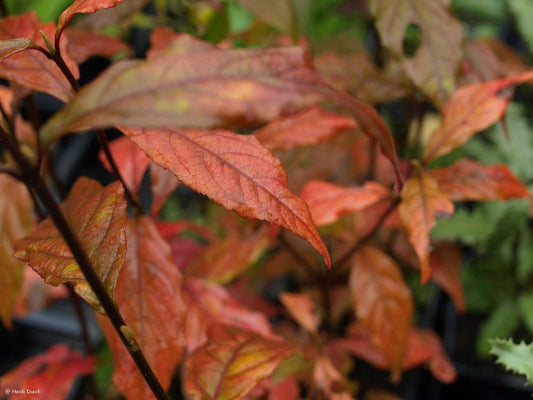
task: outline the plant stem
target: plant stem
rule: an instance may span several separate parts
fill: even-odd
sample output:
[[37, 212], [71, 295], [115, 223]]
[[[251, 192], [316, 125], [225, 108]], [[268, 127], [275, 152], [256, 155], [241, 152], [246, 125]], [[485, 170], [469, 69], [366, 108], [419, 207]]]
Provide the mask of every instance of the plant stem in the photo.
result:
[[134, 209], [135, 215], [140, 215], [144, 214], [142, 206], [137, 196], [133, 194], [128, 186], [125, 182], [118, 168], [110, 150], [105, 132], [100, 129], [96, 130], [97, 136], [102, 149], [110, 165], [114, 175], [122, 182], [125, 192], [126, 197], [129, 199]]
[[126, 337], [123, 331], [126, 331], [127, 326], [114, 302], [102, 284], [91, 261], [78, 238], [65, 218], [59, 206], [48, 188], [39, 176], [38, 169], [24, 155], [19, 149], [16, 141], [3, 130], [0, 133], [0, 139], [6, 146], [18, 165], [22, 178], [34, 191], [37, 196], [48, 211], [51, 218], [71, 251], [85, 278], [95, 294], [113, 325], [118, 335], [127, 349], [153, 393], [158, 400], [169, 400], [167, 395], [148, 363], [135, 339], [129, 335]]

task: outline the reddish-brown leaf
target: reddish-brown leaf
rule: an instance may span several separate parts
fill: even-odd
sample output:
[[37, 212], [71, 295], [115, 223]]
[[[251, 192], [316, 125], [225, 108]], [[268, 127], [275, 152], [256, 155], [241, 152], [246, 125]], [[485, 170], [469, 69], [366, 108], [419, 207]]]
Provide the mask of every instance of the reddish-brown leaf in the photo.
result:
[[390, 392], [382, 390], [376, 389], [372, 389], [368, 391], [367, 390], [365, 400], [402, 400], [402, 398]]
[[213, 44], [199, 39], [184, 33], [178, 33], [167, 27], [155, 27], [152, 31], [150, 38], [150, 48], [147, 53], [147, 58], [152, 58], [163, 54], [166, 50], [184, 55], [216, 49], [217, 48]]
[[[405, 356], [402, 363], [402, 369], [407, 370], [418, 366], [422, 364], [428, 363], [432, 372], [437, 379], [445, 383], [450, 383], [454, 381], [456, 377], [456, 372], [455, 368], [445, 353], [441, 340], [434, 332], [430, 330], [420, 329], [412, 327], [409, 333], [408, 344]], [[352, 323], [348, 329], [347, 339], [341, 340], [341, 344], [348, 351], [370, 363], [378, 368], [385, 369], [389, 369], [390, 365], [388, 361], [381, 351], [375, 346], [371, 340], [370, 334], [366, 328], [360, 323]], [[430, 367], [434, 364], [434, 368]]]
[[[121, 176], [129, 189], [138, 194], [140, 189], [141, 182], [151, 160], [146, 155], [136, 144], [126, 137], [121, 137], [109, 143], [109, 147]], [[112, 173], [113, 171], [107, 158], [102, 150], [100, 150], [98, 157], [106, 169]]]
[[357, 123], [351, 118], [332, 113], [318, 106], [315, 106], [298, 113], [276, 119], [264, 127], [255, 131], [254, 134], [263, 145], [271, 150], [288, 150], [295, 147], [310, 145], [322, 142], [328, 140], [337, 134], [349, 129], [357, 127]]
[[4, 59], [22, 51], [28, 49], [35, 49], [39, 47], [30, 39], [26, 38], [18, 38], [16, 39], [9, 39], [0, 41], [0, 61], [4, 60]]
[[[74, 91], [67, 79], [56, 64], [39, 51], [29, 50], [34, 45], [29, 45], [27, 51], [22, 51], [0, 62], [0, 77], [10, 80], [27, 88], [49, 94], [65, 102], [72, 98]], [[7, 17], [0, 20], [0, 41], [9, 40], [12, 45], [12, 39], [24, 38], [29, 39], [39, 46], [47, 48], [40, 30], [50, 38], [54, 35], [55, 27], [53, 23], [44, 24], [40, 22], [37, 16], [33, 11], [23, 15]], [[79, 77], [79, 71], [76, 63], [69, 56], [65, 41], [61, 46], [61, 51], [67, 65], [75, 77]]]
[[345, 214], [360, 211], [390, 197], [391, 193], [389, 189], [375, 182], [369, 181], [360, 187], [345, 187], [327, 182], [321, 181], [310, 181], [303, 189], [300, 196], [308, 204], [314, 223], [319, 226], [333, 223], [337, 221]]
[[265, 337], [269, 337], [273, 335], [271, 327], [266, 316], [261, 313], [255, 312], [248, 309], [233, 298], [224, 287], [214, 283], [194, 278], [187, 278], [185, 282], [184, 291], [184, 297], [187, 310], [186, 329], [187, 348], [189, 352], [204, 344], [207, 339], [207, 333], [212, 326], [220, 324], [253, 332]]
[[168, 198], [171, 194], [180, 184], [179, 180], [169, 171], [163, 168], [159, 167], [156, 163], [152, 162], [149, 169], [151, 184], [152, 200], [150, 214], [153, 217], [157, 216]]
[[442, 110], [443, 120], [441, 126], [431, 134], [424, 150], [424, 162], [426, 163], [461, 146], [476, 133], [490, 126], [502, 117], [510, 100], [511, 92], [507, 90], [510, 86], [522, 83], [533, 78], [533, 72], [530, 71], [513, 77], [484, 83], [474, 84], [458, 89], [450, 98]]
[[0, 215], [0, 291], [0, 319], [4, 326], [11, 327], [11, 314], [21, 289], [23, 278], [23, 271], [24, 263], [18, 260], [13, 257], [13, 247], [12, 242], [28, 234], [31, 230], [33, 222], [32, 211], [33, 213], [33, 203], [26, 186], [6, 174], [0, 174]]
[[327, 396], [328, 399], [335, 399], [341, 394], [336, 392], [335, 388], [342, 386], [343, 377], [328, 358], [322, 355], [318, 355], [315, 361], [312, 375], [313, 385]]
[[[126, 208], [127, 204], [123, 196], [123, 186], [117, 181], [103, 188], [98, 182], [82, 177], [74, 185], [69, 196], [61, 207], [66, 220], [78, 238], [96, 269], [97, 274], [110, 295], [113, 296], [116, 281], [126, 253], [126, 237], [125, 230], [127, 217]], [[49, 217], [38, 225], [35, 231], [14, 243], [15, 257], [27, 262], [48, 284], [57, 285], [66, 282], [73, 282], [77, 293], [100, 312], [104, 311], [85, 278], [63, 238]]]
[[448, 217], [454, 212], [454, 208], [453, 204], [447, 196], [439, 190], [437, 182], [430, 176], [423, 174], [407, 181], [402, 191], [402, 199], [399, 209], [400, 217], [404, 226], [408, 233], [410, 243], [412, 244], [420, 260], [421, 266], [421, 279], [422, 283], [426, 283], [429, 279], [431, 275], [431, 269], [429, 264], [430, 242], [430, 232], [435, 224], [435, 219], [437, 216]]
[[370, 333], [372, 341], [386, 357], [392, 370], [393, 379], [398, 379], [408, 343], [408, 338], [414, 306], [411, 292], [405, 283], [400, 270], [396, 263], [384, 253], [375, 247], [365, 246], [356, 252], [353, 258], [349, 284], [355, 312], [358, 318], [366, 327]]
[[217, 326], [210, 330], [208, 343], [198, 348], [188, 356], [185, 362], [184, 390], [188, 400], [237, 400], [242, 398], [260, 382], [271, 375], [280, 362], [294, 354], [295, 348], [283, 341], [265, 338], [255, 333]]
[[296, 379], [294, 375], [290, 375], [281, 382], [273, 387], [269, 392], [267, 400], [298, 400], [300, 397], [300, 388]]
[[312, 334], [316, 334], [320, 322], [320, 318], [315, 310], [316, 306], [312, 298], [305, 294], [301, 293], [294, 293], [284, 292], [280, 294], [279, 299], [293, 319], [300, 325]]
[[95, 360], [91, 358], [86, 358], [79, 352], [68, 349], [65, 345], [60, 344], [49, 348], [45, 353], [38, 355], [24, 361], [14, 369], [4, 375], [0, 379], [0, 391], [2, 395], [7, 394], [9, 398], [36, 398], [50, 400], [62, 400], [67, 398], [76, 377], [92, 373], [95, 368]]
[[[369, 4], [371, 12], [376, 19], [376, 26], [384, 46], [388, 48], [396, 57], [400, 57], [405, 71], [412, 81], [438, 106], [442, 106], [455, 87], [455, 79], [462, 57], [462, 49], [463, 30], [462, 25], [449, 11], [450, 0], [396, 0], [392, 6], [389, 0], [370, 0]], [[409, 25], [418, 27], [420, 34], [420, 45], [412, 57], [405, 54], [404, 40]]]
[[[164, 388], [168, 389], [174, 371], [181, 360], [185, 343], [184, 336], [184, 325], [185, 309], [181, 294], [182, 275], [172, 261], [170, 247], [158, 232], [154, 223], [146, 215], [128, 221], [127, 238], [128, 244], [126, 257], [115, 289], [115, 298], [126, 323], [133, 333], [148, 362]], [[121, 392], [129, 399], [150, 399], [155, 398], [108, 319], [103, 316], [97, 316], [114, 354], [115, 364], [113, 380]]]
[[106, 58], [110, 58], [120, 53], [128, 55], [132, 55], [132, 50], [130, 46], [121, 40], [104, 35], [88, 31], [71, 28], [66, 29], [66, 34], [68, 41], [67, 46], [69, 54], [79, 65], [91, 57], [98, 56]]
[[532, 197], [528, 189], [509, 169], [507, 165], [499, 164], [487, 166], [475, 161], [463, 158], [451, 166], [432, 170], [428, 174], [436, 181], [441, 192], [454, 201], [475, 201], [498, 200], [505, 200], [513, 198], [527, 198]]
[[90, 128], [101, 128], [117, 125], [152, 128], [185, 127], [217, 127], [243, 125], [254, 125], [267, 122], [277, 117], [312, 105], [324, 97], [316, 88], [322, 82], [318, 75], [313, 71], [309, 54], [300, 48], [238, 49], [201, 51], [183, 55], [177, 46], [176, 50], [145, 61], [121, 61], [114, 64], [96, 79], [82, 89], [70, 103], [45, 124], [42, 131], [43, 144], [47, 145], [64, 134], [81, 131]]
[[211, 244], [196, 258], [186, 267], [185, 272], [186, 276], [191, 276], [208, 280], [223, 284], [227, 283], [244, 272], [249, 267], [259, 259], [259, 258], [268, 247], [271, 242], [268, 229], [264, 228], [248, 237], [243, 237], [235, 232], [231, 233], [224, 239]]
[[115, 7], [119, 3], [124, 0], [75, 0], [70, 6], [61, 13], [58, 20], [56, 37], [59, 37], [65, 28], [75, 15], [82, 13], [93, 13], [101, 9], [111, 8]]
[[162, 167], [171, 171], [182, 183], [207, 196], [228, 210], [233, 210], [243, 217], [265, 220], [285, 228], [306, 240], [323, 255], [326, 265], [330, 266], [330, 259], [326, 249], [314, 226], [305, 202], [291, 193], [287, 187], [287, 178], [280, 161], [275, 157], [252, 136], [239, 135], [223, 130], [140, 130], [123, 128], [122, 131], [128, 136], [155, 162]]
[[458, 312], [462, 313], [466, 311], [464, 296], [463, 284], [461, 278], [460, 269], [462, 262], [462, 255], [461, 250], [456, 243], [450, 242], [442, 242], [436, 244], [430, 255], [430, 264], [433, 275], [433, 279], [437, 285], [443, 289], [450, 297], [453, 301]]

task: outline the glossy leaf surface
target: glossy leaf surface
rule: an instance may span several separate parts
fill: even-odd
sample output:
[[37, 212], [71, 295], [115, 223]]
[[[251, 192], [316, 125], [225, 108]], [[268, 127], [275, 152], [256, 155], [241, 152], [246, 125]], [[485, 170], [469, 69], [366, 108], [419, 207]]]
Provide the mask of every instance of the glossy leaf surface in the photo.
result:
[[47, 122], [42, 131], [43, 143], [47, 145], [64, 134], [92, 128], [103, 128], [115, 125], [146, 128], [193, 127], [216, 127], [257, 124], [269, 121], [279, 116], [311, 105], [323, 97], [315, 88], [320, 79], [314, 72], [308, 54], [300, 48], [272, 48], [268, 49], [238, 49], [224, 50], [216, 49], [183, 55], [178, 50], [172, 51], [145, 61], [123, 61], [115, 63], [96, 79], [84, 87], [69, 104]]
[[400, 270], [396, 263], [386, 254], [377, 248], [369, 246], [364, 246], [353, 255], [349, 284], [355, 312], [358, 318], [366, 327], [370, 333], [372, 342], [377, 346], [388, 360], [395, 378], [398, 378], [406, 351], [414, 306], [411, 292], [404, 281]]
[[454, 208], [453, 204], [447, 196], [439, 190], [437, 182], [431, 177], [427, 175], [420, 175], [407, 181], [402, 191], [402, 199], [399, 209], [400, 216], [403, 224], [408, 233], [410, 243], [412, 244], [420, 260], [421, 266], [421, 279], [422, 283], [426, 283], [429, 279], [431, 275], [431, 271], [429, 263], [430, 241], [430, 232], [435, 224], [435, 219], [437, 216], [448, 217], [454, 212]]
[[[164, 388], [168, 389], [174, 371], [181, 360], [185, 343], [184, 338], [184, 322], [185, 310], [181, 295], [181, 274], [172, 261], [170, 247], [158, 232], [154, 223], [148, 217], [142, 216], [128, 221], [127, 237], [128, 245], [126, 257], [115, 289], [115, 299], [125, 320], [135, 337], [148, 362]], [[125, 347], [116, 334], [108, 319], [99, 315], [99, 320], [113, 352], [115, 361], [113, 380], [122, 393], [129, 399], [150, 399], [154, 397]]]
[[448, 167], [431, 170], [429, 174], [437, 183], [441, 192], [448, 196], [452, 201], [472, 201], [505, 200], [513, 198], [527, 198], [531, 196], [527, 188], [510, 170], [506, 164], [484, 165], [475, 161], [463, 158], [458, 161], [454, 164]]
[[[388, 48], [395, 56], [400, 57], [405, 71], [412, 81], [438, 106], [442, 106], [455, 87], [455, 77], [462, 58], [461, 50], [462, 34], [462, 24], [452, 16], [447, 9], [450, 5], [450, 0], [399, 0], [392, 6], [389, 0], [370, 0], [369, 5], [372, 13], [376, 19], [376, 26], [384, 46]], [[404, 47], [404, 39], [410, 26], [416, 26], [420, 33], [420, 45], [412, 56], [406, 53]]]
[[24, 263], [18, 260], [13, 257], [13, 247], [12, 242], [24, 236], [30, 232], [33, 224], [33, 203], [29, 193], [24, 185], [6, 174], [0, 174], [0, 211], [0, 227], [1, 231], [0, 238], [0, 291], [2, 294], [0, 297], [0, 318], [4, 326], [11, 327], [11, 314], [22, 286]]
[[304, 111], [274, 120], [264, 127], [255, 131], [254, 134], [263, 145], [271, 150], [288, 150], [294, 147], [316, 144], [328, 140], [337, 134], [349, 129], [357, 127], [357, 123], [351, 118], [332, 113], [322, 108], [316, 106]]
[[[95, 368], [95, 360], [90, 358], [84, 358], [80, 352], [68, 349], [65, 345], [60, 344], [49, 348], [45, 353], [38, 355], [26, 360], [12, 370], [0, 377], [0, 389], [2, 394], [12, 392], [12, 398], [25, 397], [34, 397], [49, 400], [64, 400], [68, 395], [76, 377], [92, 373]], [[15, 390], [20, 391], [18, 395]]]
[[[74, 91], [69, 82], [55, 63], [39, 51], [31, 50], [25, 50], [0, 61], [0, 77], [16, 82], [26, 88], [46, 93], [66, 102], [72, 98]], [[23, 15], [6, 17], [0, 20], [0, 40], [10, 40], [9, 44], [13, 44], [12, 39], [25, 38], [46, 49], [45, 41], [41, 35], [40, 30], [50, 38], [54, 36], [55, 28], [53, 23], [44, 24], [40, 22], [37, 16], [33, 11]], [[69, 56], [65, 41], [61, 46], [61, 51], [67, 65], [75, 78], [79, 78], [79, 71], [76, 63]], [[28, 48], [33, 47], [28, 42]]]
[[[89, 258], [92, 262], [101, 281], [111, 297], [126, 253], [126, 202], [123, 196], [123, 186], [117, 181], [103, 188], [98, 182], [82, 177], [74, 185], [69, 196], [61, 206], [64, 216], [71, 228], [79, 239]], [[47, 218], [30, 234], [14, 243], [15, 257], [26, 262], [48, 283], [56, 285], [66, 282], [72, 282], [77, 293], [93, 306], [98, 312], [103, 312], [100, 304], [94, 293], [85, 279], [70, 250], [50, 218]]]
[[228, 210], [233, 210], [243, 217], [265, 220], [285, 228], [306, 240], [322, 254], [328, 266], [330, 262], [328, 253], [312, 222], [307, 206], [304, 201], [292, 194], [287, 187], [287, 178], [280, 161], [276, 158], [252, 136], [239, 135], [223, 130], [139, 130], [122, 128], [122, 131], [129, 137], [155, 162], [162, 167], [171, 171], [182, 183], [207, 196]]
[[216, 399], [233, 400], [241, 399], [245, 395], [264, 379], [271, 375], [279, 363], [293, 354], [296, 349], [282, 341], [267, 339], [254, 333], [220, 327], [216, 327], [209, 333], [209, 342], [196, 350], [188, 356], [185, 362], [184, 392], [189, 400], [212, 400]]
[[308, 204], [314, 223], [319, 226], [330, 224], [339, 220], [343, 215], [355, 212], [360, 211], [391, 196], [390, 190], [383, 186], [375, 182], [369, 181], [360, 187], [345, 187], [327, 182], [323, 181], [310, 181], [304, 188], [300, 196]]
[[66, 26], [72, 19], [76, 15], [82, 13], [92, 13], [102, 9], [110, 8], [114, 7], [124, 0], [75, 0], [68, 8], [63, 11], [59, 17], [57, 27], [57, 31], [56, 35], [60, 36]]
[[294, 320], [300, 325], [308, 331], [316, 335], [320, 322], [320, 318], [315, 309], [316, 306], [311, 297], [302, 293], [296, 293], [282, 292], [279, 297], [281, 302]]
[[428, 162], [461, 146], [476, 133], [488, 127], [500, 119], [508, 106], [511, 93], [504, 90], [512, 85], [524, 82], [533, 78], [533, 72], [528, 72], [510, 78], [465, 86], [454, 92], [442, 110], [443, 121], [440, 127], [432, 133], [424, 150], [424, 162]]

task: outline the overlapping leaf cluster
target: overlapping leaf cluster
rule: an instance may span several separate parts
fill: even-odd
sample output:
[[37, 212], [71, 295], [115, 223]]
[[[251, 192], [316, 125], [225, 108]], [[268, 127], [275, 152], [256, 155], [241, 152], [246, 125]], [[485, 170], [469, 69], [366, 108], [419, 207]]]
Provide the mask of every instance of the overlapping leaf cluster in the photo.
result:
[[[430, 235], [437, 219], [453, 216], [456, 203], [531, 198], [530, 192], [505, 163], [488, 165], [466, 157], [437, 167], [440, 159], [465, 145], [472, 137], [502, 119], [516, 85], [533, 80], [533, 71], [517, 62], [513, 74], [493, 73], [509, 69], [496, 49], [505, 45], [467, 40], [447, 0], [399, 0], [394, 8], [388, 1], [368, 0], [368, 10], [386, 51], [383, 64], [378, 67], [367, 53], [347, 54], [324, 53], [315, 58], [303, 47], [236, 48], [229, 45], [233, 36], [219, 46], [164, 27], [154, 27], [146, 59], [117, 60], [91, 82], [78, 89], [79, 64], [94, 55], [107, 57], [132, 50], [120, 41], [69, 26], [75, 15], [128, 6], [120, 0], [76, 0], [59, 17], [58, 24], [42, 24], [34, 12], [0, 19], [0, 76], [11, 84], [2, 90], [2, 140], [4, 144], [5, 193], [0, 211], [3, 225], [0, 283], [4, 293], [0, 315], [7, 326], [19, 288], [22, 265], [23, 260], [49, 284], [68, 283], [99, 312], [98, 319], [115, 359], [114, 384], [128, 400], [154, 396], [117, 333], [127, 336], [131, 353], [140, 348], [165, 391], [179, 372], [184, 396], [189, 399], [300, 398], [302, 387], [310, 398], [352, 399], [359, 395], [353, 382], [354, 356], [391, 373], [391, 381], [400, 381], [402, 371], [426, 364], [436, 379], [449, 384], [457, 375], [436, 333], [413, 324], [414, 299], [404, 277], [407, 269], [419, 271], [422, 284], [432, 280], [452, 297], [459, 311], [466, 309], [460, 275], [461, 253], [456, 242], [434, 240]], [[57, 215], [43, 219], [30, 234], [31, 199], [25, 187], [12, 179], [25, 178], [35, 197], [35, 181], [25, 174], [14, 146], [34, 165], [43, 185], [54, 179], [48, 156], [60, 138], [92, 129], [99, 131], [103, 141], [102, 164], [120, 179], [106, 186], [81, 176], [59, 209], [126, 323], [118, 328], [104, 309], [57, 226]], [[431, 132], [420, 130], [408, 139], [392, 133], [371, 104], [413, 100], [423, 109], [438, 109], [441, 120]], [[215, 226], [205, 227], [186, 220], [161, 221], [158, 216], [169, 195], [182, 183], [222, 207], [208, 217]], [[238, 2], [259, 20], [298, 39], [298, 11], [291, 1], [246, 1]], [[46, 93], [66, 103], [43, 125], [25, 122], [21, 110], [33, 91]], [[413, 54], [406, 54], [402, 41], [408, 27], [414, 24], [420, 28], [421, 44]], [[280, 278], [295, 281], [295, 290], [275, 289], [274, 300], [265, 297]], [[101, 129], [118, 128], [123, 135], [107, 147]], [[4, 385], [25, 381], [12, 372], [0, 381]], [[138, 198], [147, 187], [151, 203], [143, 208]], [[488, 56], [499, 69], [480, 70]], [[212, 10], [227, 13], [226, 4], [213, 2]], [[75, 361], [82, 374], [93, 365]], [[368, 389], [368, 396], [388, 395]]]

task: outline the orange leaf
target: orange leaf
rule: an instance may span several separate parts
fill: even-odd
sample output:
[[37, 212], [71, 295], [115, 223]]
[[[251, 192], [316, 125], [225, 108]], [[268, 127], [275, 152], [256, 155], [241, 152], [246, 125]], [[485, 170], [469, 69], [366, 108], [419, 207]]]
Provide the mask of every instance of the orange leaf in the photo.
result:
[[[115, 285], [126, 251], [126, 238], [125, 231], [127, 215], [122, 185], [117, 181], [103, 188], [98, 182], [82, 177], [74, 185], [69, 196], [61, 207], [65, 218], [79, 240], [96, 269], [97, 274], [110, 295], [113, 296]], [[57, 285], [66, 282], [73, 282], [77, 293], [93, 306], [98, 311], [104, 313], [96, 296], [85, 279], [70, 250], [50, 218], [41, 222], [35, 231], [14, 243], [15, 257], [27, 262], [48, 284]]]
[[313, 223], [305, 202], [290, 192], [287, 187], [287, 178], [280, 161], [266, 149], [252, 136], [239, 135], [223, 130], [139, 130], [122, 128], [123, 132], [128, 136], [155, 162], [162, 167], [169, 170], [184, 184], [205, 195], [228, 210], [233, 210], [243, 217], [265, 220], [285, 228], [306, 240], [323, 255], [326, 265], [330, 265], [329, 255]]
[[[217, 47], [212, 44], [185, 33], [178, 33], [167, 27], [155, 27], [152, 31], [150, 38], [150, 47], [147, 53], [147, 58], [152, 58], [163, 54], [166, 50], [185, 55], [197, 52], [217, 49], [215, 48]], [[172, 45], [172, 49], [168, 48]]]
[[300, 388], [296, 379], [294, 375], [290, 375], [278, 384], [273, 387], [269, 392], [267, 400], [298, 400], [300, 397]]
[[319, 226], [330, 224], [339, 220], [342, 215], [355, 212], [360, 211], [379, 202], [391, 196], [390, 190], [383, 186], [375, 182], [370, 181], [365, 183], [362, 187], [345, 187], [322, 181], [311, 181], [305, 185], [300, 196], [308, 204], [314, 223]]
[[[29, 50], [14, 54], [0, 62], [0, 77], [10, 80], [27, 88], [49, 94], [65, 102], [72, 98], [74, 91], [67, 79], [56, 64], [39, 51]], [[20, 46], [24, 40], [18, 38], [26, 38], [46, 49], [46, 45], [40, 31], [52, 38], [56, 28], [53, 23], [44, 24], [40, 22], [37, 16], [33, 11], [23, 15], [7, 17], [0, 20], [0, 41], [9, 40], [7, 50], [13, 43], [12, 39], [20, 39]], [[61, 46], [61, 51], [67, 65], [75, 77], [79, 78], [79, 71], [76, 63], [69, 56], [65, 41]], [[34, 46], [28, 43], [28, 50]]]
[[531, 197], [529, 191], [509, 169], [507, 165], [501, 164], [487, 166], [475, 161], [467, 159], [461, 159], [454, 164], [448, 167], [431, 170], [428, 174], [436, 181], [439, 187], [440, 191], [454, 201], [475, 201], [498, 200], [506, 200], [512, 198], [527, 198]]
[[509, 103], [511, 92], [503, 90], [510, 86], [522, 83], [533, 78], [533, 72], [527, 72], [510, 78], [465, 86], [454, 92], [442, 110], [443, 120], [441, 126], [432, 133], [424, 150], [424, 162], [426, 163], [463, 145], [475, 134], [501, 119]]
[[223, 284], [228, 283], [243, 272], [254, 263], [255, 263], [267, 248], [271, 242], [268, 229], [262, 229], [248, 237], [242, 237], [235, 232], [230, 234], [224, 239], [211, 244], [196, 258], [185, 268], [185, 275], [201, 278]]
[[0, 391], [2, 395], [11, 393], [11, 398], [35, 398], [50, 400], [62, 400], [67, 398], [76, 377], [78, 376], [92, 373], [95, 368], [94, 359], [83, 357], [80, 352], [70, 350], [64, 345], [60, 344], [51, 347], [44, 353], [26, 360], [11, 371], [0, 377]]
[[0, 314], [1, 322], [7, 327], [11, 327], [11, 314], [22, 286], [24, 263], [18, 260], [13, 257], [13, 247], [12, 242], [24, 236], [30, 232], [33, 224], [33, 203], [29, 193], [24, 184], [21, 183], [6, 174], [0, 174], [0, 211], [0, 227], [1, 231], [0, 240], [0, 294]]
[[279, 299], [293, 319], [305, 329], [313, 334], [317, 334], [317, 330], [321, 320], [315, 311], [316, 306], [312, 299], [308, 295], [301, 293], [293, 293], [285, 292], [280, 294]]
[[288, 150], [295, 147], [310, 145], [326, 141], [345, 130], [357, 127], [357, 123], [351, 118], [335, 114], [316, 106], [314, 106], [301, 112], [274, 120], [262, 128], [255, 131], [254, 134], [263, 145], [271, 150]]
[[[328, 358], [322, 355], [318, 355], [315, 361], [312, 376], [314, 386], [322, 391], [326, 395], [328, 399], [336, 399], [336, 396], [341, 396], [341, 394], [336, 392], [334, 388], [341, 386], [342, 388], [343, 377]], [[348, 400], [349, 398], [340, 397], [339, 399]]]
[[[127, 137], [120, 137], [109, 143], [109, 148], [120, 174], [128, 188], [137, 194], [139, 193], [141, 182], [150, 162], [150, 160], [138, 146]], [[103, 165], [109, 172], [113, 172], [108, 160], [103, 151], [101, 149], [98, 156]]]
[[122, 52], [131, 56], [132, 52], [131, 47], [124, 42], [118, 39], [88, 31], [71, 28], [67, 28], [66, 33], [68, 41], [67, 46], [69, 54], [79, 65], [91, 57], [96, 56], [110, 58]]
[[[128, 222], [127, 235], [128, 246], [125, 261], [118, 280], [115, 292], [115, 299], [128, 326], [132, 331], [148, 362], [164, 388], [168, 389], [175, 369], [181, 360], [185, 343], [184, 338], [184, 325], [185, 309], [181, 294], [181, 274], [172, 261], [170, 247], [160, 235], [153, 221], [144, 215]], [[121, 392], [129, 399], [150, 399], [155, 398], [108, 319], [103, 316], [98, 316], [98, 320], [103, 329], [114, 355], [115, 365], [113, 380]]]
[[442, 242], [436, 244], [430, 255], [430, 262], [434, 282], [440, 287], [450, 296], [454, 303], [458, 312], [462, 313], [466, 311], [464, 296], [463, 286], [460, 273], [460, 269], [462, 261], [462, 255], [461, 250], [456, 243], [450, 242]]
[[59, 17], [57, 27], [56, 37], [59, 37], [65, 28], [75, 15], [82, 13], [93, 13], [101, 9], [111, 8], [115, 7], [119, 3], [124, 0], [75, 0], [68, 8], [63, 11]]
[[408, 338], [414, 306], [411, 293], [404, 281], [399, 268], [393, 260], [377, 248], [366, 245], [356, 252], [353, 257], [349, 283], [355, 312], [358, 318], [366, 327], [370, 333], [372, 341], [386, 357], [392, 369], [393, 379], [399, 378], [400, 369], [404, 358], [408, 342]]
[[400, 217], [404, 226], [408, 233], [410, 243], [412, 244], [420, 260], [421, 266], [421, 281], [423, 284], [427, 282], [431, 275], [431, 271], [429, 263], [430, 241], [430, 232], [435, 223], [436, 216], [449, 216], [454, 212], [454, 208], [453, 204], [445, 194], [441, 192], [435, 180], [431, 177], [427, 175], [420, 175], [420, 176], [409, 179], [403, 189], [401, 194], [402, 198], [399, 208]]
[[179, 48], [148, 60], [139, 61], [127, 60], [117, 62], [79, 92], [73, 100], [43, 126], [41, 137], [45, 146], [67, 133], [83, 131], [89, 128], [102, 128], [118, 125], [143, 128], [194, 127], [219, 127], [265, 123], [279, 116], [312, 105], [325, 96], [317, 92], [316, 84], [322, 82], [313, 70], [309, 54], [299, 48], [287, 47], [286, 48], [213, 50], [196, 52], [184, 55], [180, 53]]
[[265, 338], [254, 333], [242, 331], [232, 328], [227, 328], [216, 326], [209, 332], [209, 342], [198, 348], [188, 356], [185, 362], [185, 370], [184, 383], [186, 396], [190, 400], [213, 400], [217, 399], [232, 400], [241, 399], [260, 382], [271, 375], [280, 362], [294, 354], [295, 350], [292, 346], [282, 341]]
[[179, 180], [169, 171], [158, 166], [156, 163], [152, 162], [149, 169], [151, 183], [152, 199], [150, 214], [153, 217], [157, 216], [168, 198], [180, 184]]
[[265, 337], [269, 337], [273, 335], [271, 327], [266, 316], [261, 313], [255, 312], [248, 309], [233, 298], [224, 287], [214, 283], [194, 278], [187, 278], [184, 287], [184, 295], [187, 311], [186, 329], [187, 341], [187, 347], [189, 352], [204, 344], [207, 339], [207, 333], [212, 326], [220, 324], [253, 332]]

